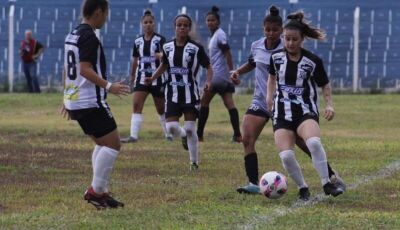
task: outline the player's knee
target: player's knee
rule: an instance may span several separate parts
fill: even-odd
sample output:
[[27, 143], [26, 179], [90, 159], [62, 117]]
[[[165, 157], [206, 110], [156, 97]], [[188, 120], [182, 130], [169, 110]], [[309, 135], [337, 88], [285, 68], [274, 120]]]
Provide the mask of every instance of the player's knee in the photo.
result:
[[317, 150], [317, 149], [321, 149], [322, 147], [321, 139], [318, 137], [311, 137], [306, 140], [306, 144], [310, 151]]
[[137, 102], [134, 102], [133, 105], [133, 109], [135, 113], [139, 113], [142, 112], [142, 107], [143, 107], [141, 103]]
[[121, 147], [121, 143], [119, 142], [115, 142], [117, 143], [114, 143], [112, 148], [118, 151], [120, 151]]
[[279, 155], [283, 163], [287, 163], [293, 161], [291, 160], [295, 159], [294, 151], [290, 149], [288, 150], [284, 150], [279, 153]]
[[166, 124], [166, 127], [167, 131], [175, 136], [178, 136], [180, 130], [179, 123], [180, 122], [175, 121], [171, 122], [167, 122]]
[[254, 138], [250, 135], [245, 135], [247, 134], [243, 135], [243, 137], [242, 142], [244, 147], [246, 148], [252, 145], [254, 145]]
[[185, 128], [186, 134], [189, 137], [194, 135], [198, 135], [196, 133], [196, 122], [194, 121], [185, 121], [184, 130]]

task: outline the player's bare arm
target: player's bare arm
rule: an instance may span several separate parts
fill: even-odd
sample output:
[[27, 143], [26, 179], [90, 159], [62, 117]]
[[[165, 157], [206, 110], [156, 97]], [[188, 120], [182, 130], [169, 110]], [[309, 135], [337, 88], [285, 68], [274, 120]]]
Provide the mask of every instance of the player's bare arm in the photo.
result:
[[152, 77], [148, 78], [145, 79], [145, 84], [149, 85], [155, 80], [159, 77], [167, 70], [168, 66], [167, 64], [163, 63], [162, 63], [153, 74]]
[[91, 63], [87, 62], [80, 62], [80, 67], [81, 71], [80, 74], [87, 79], [96, 85], [107, 90], [109, 92], [117, 96], [124, 96], [128, 94], [130, 90], [129, 91], [129, 86], [125, 85], [121, 82], [117, 82], [113, 83], [107, 81], [99, 77], [95, 71], [94, 71]]
[[332, 88], [330, 82], [322, 87], [322, 91], [325, 102], [326, 106], [325, 104], [324, 118], [329, 121], [333, 119], [335, 114], [334, 111], [332, 97]]

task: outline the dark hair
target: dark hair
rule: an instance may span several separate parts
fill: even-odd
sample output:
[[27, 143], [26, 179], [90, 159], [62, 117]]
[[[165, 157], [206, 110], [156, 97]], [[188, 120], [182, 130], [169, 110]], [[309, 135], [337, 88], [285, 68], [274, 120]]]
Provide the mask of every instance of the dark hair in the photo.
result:
[[276, 6], [272, 5], [269, 9], [269, 14], [265, 17], [263, 22], [264, 24], [264, 26], [267, 22], [272, 23], [276, 23], [280, 26], [284, 25], [283, 24], [283, 21], [280, 15], [279, 14], [279, 10]]
[[184, 14], [181, 14], [177, 15], [174, 19], [174, 23], [176, 26], [176, 20], [180, 17], [184, 17], [188, 19], [189, 21], [189, 26], [191, 29], [192, 25], [192, 20], [188, 15]]
[[214, 5], [211, 9], [212, 10], [208, 12], [206, 16], [211, 15], [215, 16], [215, 17], [219, 23], [220, 21], [220, 17], [218, 13], [219, 12], [219, 8], [218, 7]]
[[302, 36], [302, 37], [315, 39], [320, 40], [324, 40], [326, 36], [326, 35], [324, 31], [318, 28], [311, 26], [311, 25], [308, 21], [304, 19], [304, 13], [301, 11], [290, 14], [290, 15], [287, 16], [287, 20], [288, 18], [289, 20], [284, 27], [284, 29], [295, 29], [299, 30]]
[[108, 2], [108, 0], [84, 0], [82, 6], [82, 14], [84, 18], [88, 18], [93, 15], [95, 11], [99, 8], [103, 11], [103, 12], [107, 10], [109, 5]]
[[152, 10], [146, 9], [144, 12], [144, 13], [141, 19], [143, 21], [146, 16], [150, 16], [154, 21], [155, 18], [151, 11]]

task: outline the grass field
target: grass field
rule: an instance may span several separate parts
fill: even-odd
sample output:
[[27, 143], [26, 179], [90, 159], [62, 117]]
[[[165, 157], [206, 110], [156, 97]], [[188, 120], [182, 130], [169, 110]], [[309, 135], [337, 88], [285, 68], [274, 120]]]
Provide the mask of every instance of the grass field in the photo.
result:
[[[400, 229], [400, 169], [396, 166], [383, 178], [375, 177], [378, 171], [400, 160], [400, 95], [334, 95], [336, 118], [331, 122], [321, 121], [323, 142], [332, 166], [339, 171], [350, 188], [346, 193], [336, 198], [327, 198], [305, 206], [295, 207], [297, 188], [289, 178], [289, 192], [280, 200], [269, 200], [261, 196], [249, 196], [237, 194], [234, 189], [246, 182], [241, 145], [230, 143], [232, 134], [228, 114], [218, 97], [213, 101], [204, 141], [200, 146], [200, 170], [195, 173], [189, 172], [188, 153], [181, 148], [180, 140], [169, 143], [164, 140], [151, 98], [147, 102], [144, 112], [144, 122], [139, 142], [123, 146], [112, 174], [111, 191], [127, 205], [117, 210], [97, 211], [82, 199], [83, 193], [91, 180], [91, 153], [94, 145], [81, 131], [76, 122], [63, 120], [58, 114], [61, 94], [30, 95], [26, 94], [1, 94], [0, 99], [0, 229], [254, 229]], [[269, 122], [257, 143], [261, 173], [273, 170], [284, 172], [273, 142], [271, 127]], [[109, 102], [122, 135], [128, 134], [130, 124], [131, 98], [120, 99], [111, 96]], [[323, 193], [320, 182], [309, 158], [299, 151], [295, 152], [313, 196]], [[251, 95], [235, 97], [241, 118], [249, 103]]]

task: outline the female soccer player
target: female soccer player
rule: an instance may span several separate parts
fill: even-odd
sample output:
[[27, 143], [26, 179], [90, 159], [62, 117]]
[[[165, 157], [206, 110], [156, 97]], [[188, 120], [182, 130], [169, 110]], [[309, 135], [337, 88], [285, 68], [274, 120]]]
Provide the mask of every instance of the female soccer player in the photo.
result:
[[138, 136], [143, 119], [142, 112], [145, 101], [149, 93], [152, 94], [154, 103], [158, 114], [159, 114], [161, 126], [164, 132], [164, 134], [167, 140], [172, 140], [172, 137], [167, 133], [165, 124], [164, 103], [164, 88], [165, 78], [163, 77], [159, 78], [150, 85], [146, 85], [144, 79], [147, 77], [151, 77], [152, 74], [161, 63], [162, 55], [162, 47], [165, 42], [165, 38], [162, 36], [154, 32], [155, 24], [155, 19], [150, 10], [146, 10], [142, 17], [141, 22], [144, 34], [137, 38], [134, 43], [133, 52], [133, 57], [131, 77], [131, 82], [134, 82], [133, 105], [133, 111], [131, 121], [130, 136], [120, 140], [124, 143], [135, 142], [138, 140]]
[[95, 31], [103, 26], [107, 18], [108, 12], [108, 0], [84, 0], [82, 7], [83, 22], [67, 35], [65, 42], [65, 83], [63, 116], [67, 115], [72, 119], [77, 121], [85, 134], [89, 136], [96, 144], [92, 155], [93, 177], [92, 183], [85, 193], [84, 198], [87, 202], [93, 204], [97, 209], [106, 208], [115, 208], [124, 206], [124, 204], [116, 200], [109, 195], [107, 186], [112, 168], [120, 150], [120, 140], [115, 121], [108, 105], [105, 100], [108, 92], [112, 93], [118, 96], [129, 94], [129, 87], [120, 82], [114, 83], [107, 81], [106, 68], [106, 61], [102, 45], [100, 41], [96, 36]]
[[[167, 131], [176, 137], [182, 137], [182, 141], [184, 148], [189, 150], [190, 156], [190, 170], [198, 170], [198, 138], [195, 125], [198, 114], [198, 106], [200, 99], [196, 75], [200, 65], [207, 70], [207, 77], [204, 89], [205, 93], [210, 90], [213, 71], [212, 70], [209, 59], [202, 45], [194, 41], [188, 36], [192, 25], [192, 21], [190, 17], [184, 14], [177, 15], [174, 20], [175, 28], [175, 34], [176, 38], [163, 45], [163, 62], [157, 69], [151, 78], [145, 78], [146, 83], [149, 84], [155, 80], [168, 70], [168, 74], [166, 86], [166, 110], [165, 114], [167, 123], [166, 122]], [[179, 125], [179, 119], [183, 113], [185, 122], [183, 130]]]
[[[258, 160], [255, 148], [255, 144], [262, 130], [270, 117], [270, 113], [266, 103], [267, 91], [267, 80], [269, 64], [270, 54], [283, 48], [283, 42], [281, 39], [283, 21], [279, 14], [279, 9], [272, 5], [269, 10], [271, 12], [264, 19], [264, 37], [252, 43], [250, 56], [248, 62], [232, 72], [231, 78], [234, 83], [240, 83], [239, 76], [242, 74], [247, 73], [255, 69], [255, 87], [253, 99], [244, 117], [242, 126], [243, 138], [245, 169], [249, 180], [249, 184], [238, 188], [237, 191], [241, 193], [259, 194], [258, 180], [259, 176], [258, 171]], [[330, 176], [344, 188], [346, 187], [340, 177], [336, 176], [335, 173], [328, 164]], [[295, 143], [306, 153], [311, 156], [303, 140], [298, 138]]]
[[330, 181], [327, 163], [327, 157], [320, 138], [318, 93], [316, 87], [321, 87], [326, 105], [323, 117], [329, 121], [333, 119], [334, 113], [331, 91], [331, 87], [321, 59], [317, 56], [302, 47], [305, 38], [321, 40], [325, 39], [325, 34], [319, 29], [313, 27], [303, 19], [304, 16], [302, 12], [296, 12], [287, 16], [289, 20], [284, 27], [283, 31], [285, 44], [283, 49], [275, 52], [271, 55], [270, 62], [268, 85], [268, 105], [272, 110], [272, 114], [275, 143], [284, 167], [287, 171], [289, 175], [295, 182], [299, 189], [299, 198], [303, 200], [308, 200], [310, 195], [308, 187], [303, 177], [301, 169], [295, 157], [294, 150], [297, 135], [304, 140], [311, 153], [313, 164], [318, 173], [326, 195], [338, 196], [344, 192]]
[[229, 113], [231, 123], [234, 133], [232, 139], [233, 142], [241, 142], [242, 140], [239, 124], [239, 115], [234, 103], [232, 95], [235, 91], [235, 86], [230, 80], [230, 72], [233, 68], [232, 57], [226, 34], [219, 26], [220, 24], [220, 17], [218, 13], [219, 9], [215, 6], [213, 6], [211, 11], [207, 13], [206, 22], [209, 30], [212, 36], [209, 43], [209, 53], [214, 75], [212, 79], [212, 91], [205, 91], [201, 99], [201, 105], [199, 117], [197, 133], [200, 141], [204, 140], [203, 134], [209, 113], [209, 104], [217, 92], [221, 97]]

